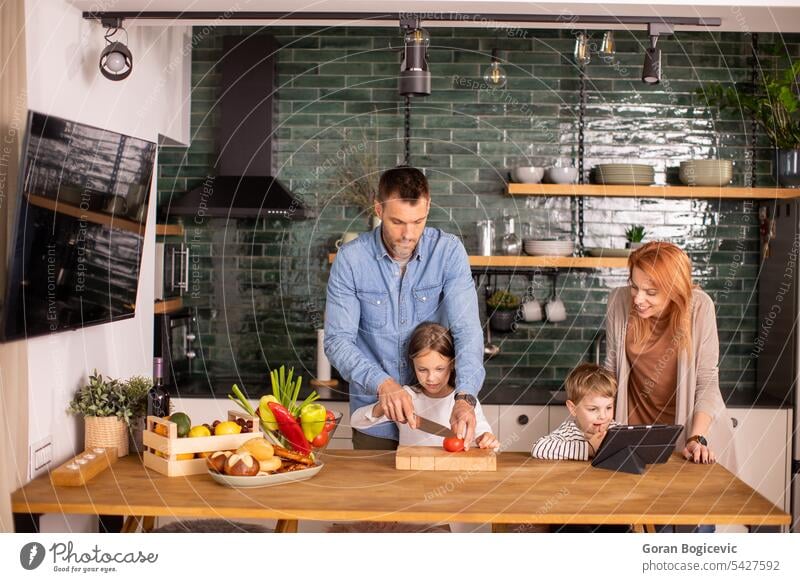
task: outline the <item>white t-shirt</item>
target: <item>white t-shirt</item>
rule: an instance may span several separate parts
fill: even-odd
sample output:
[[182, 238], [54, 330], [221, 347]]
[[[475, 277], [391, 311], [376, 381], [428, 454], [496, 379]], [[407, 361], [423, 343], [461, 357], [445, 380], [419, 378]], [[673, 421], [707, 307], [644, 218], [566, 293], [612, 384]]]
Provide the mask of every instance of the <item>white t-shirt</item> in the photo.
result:
[[[454, 404], [455, 390], [445, 397], [439, 398], [432, 398], [407, 386], [402, 387], [411, 395], [415, 413], [420, 416], [448, 427], [450, 426], [450, 418]], [[406, 424], [398, 424], [400, 445], [442, 447], [444, 437], [433, 435], [417, 429], [412, 429]], [[351, 427], [357, 429], [366, 429], [381, 423], [392, 422], [385, 416], [375, 417], [371, 414], [375, 404], [371, 404], [360, 408], [354, 411], [351, 417]], [[475, 433], [476, 439], [484, 433], [492, 431], [479, 402], [475, 408], [477, 423]]]

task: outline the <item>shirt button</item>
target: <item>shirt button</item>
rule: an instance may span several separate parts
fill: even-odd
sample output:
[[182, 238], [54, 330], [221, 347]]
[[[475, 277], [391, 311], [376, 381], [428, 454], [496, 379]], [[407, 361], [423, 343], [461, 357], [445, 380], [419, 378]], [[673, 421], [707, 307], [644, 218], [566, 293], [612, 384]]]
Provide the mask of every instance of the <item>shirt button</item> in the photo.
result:
[[381, 303], [381, 301], [379, 300], [375, 303], [378, 305], [382, 304]]
[[421, 299], [422, 301], [426, 301], [426, 297], [422, 297]]

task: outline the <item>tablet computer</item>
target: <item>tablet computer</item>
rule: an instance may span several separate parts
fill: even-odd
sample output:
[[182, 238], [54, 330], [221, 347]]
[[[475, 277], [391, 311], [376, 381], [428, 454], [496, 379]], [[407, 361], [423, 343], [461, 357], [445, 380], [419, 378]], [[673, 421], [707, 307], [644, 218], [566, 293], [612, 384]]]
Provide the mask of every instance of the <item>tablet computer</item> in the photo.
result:
[[592, 461], [592, 465], [609, 469], [637, 473], [643, 472], [645, 464], [666, 462], [674, 450], [677, 441], [683, 429], [683, 425], [622, 425], [609, 428], [607, 433]]

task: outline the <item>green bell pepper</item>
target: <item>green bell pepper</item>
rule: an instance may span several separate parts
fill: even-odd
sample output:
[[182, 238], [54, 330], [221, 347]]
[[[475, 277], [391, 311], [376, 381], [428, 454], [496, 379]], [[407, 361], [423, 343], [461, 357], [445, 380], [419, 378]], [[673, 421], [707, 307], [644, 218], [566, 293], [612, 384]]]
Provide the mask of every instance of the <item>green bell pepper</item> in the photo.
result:
[[323, 405], [316, 403], [310, 403], [303, 406], [300, 411], [300, 418], [302, 430], [304, 435], [309, 442], [322, 432], [324, 428], [327, 411]]

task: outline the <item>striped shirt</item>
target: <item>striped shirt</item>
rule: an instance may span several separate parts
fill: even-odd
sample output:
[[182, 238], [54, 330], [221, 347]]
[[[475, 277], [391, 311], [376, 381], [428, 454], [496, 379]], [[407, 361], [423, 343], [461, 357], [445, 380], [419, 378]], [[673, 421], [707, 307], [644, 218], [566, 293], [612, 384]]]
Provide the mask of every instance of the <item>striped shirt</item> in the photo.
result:
[[[576, 424], [571, 416], [551, 433], [537, 440], [532, 449], [532, 456], [539, 459], [558, 460], [589, 460], [589, 444], [583, 432]], [[619, 424], [613, 420], [609, 426], [615, 426]]]

